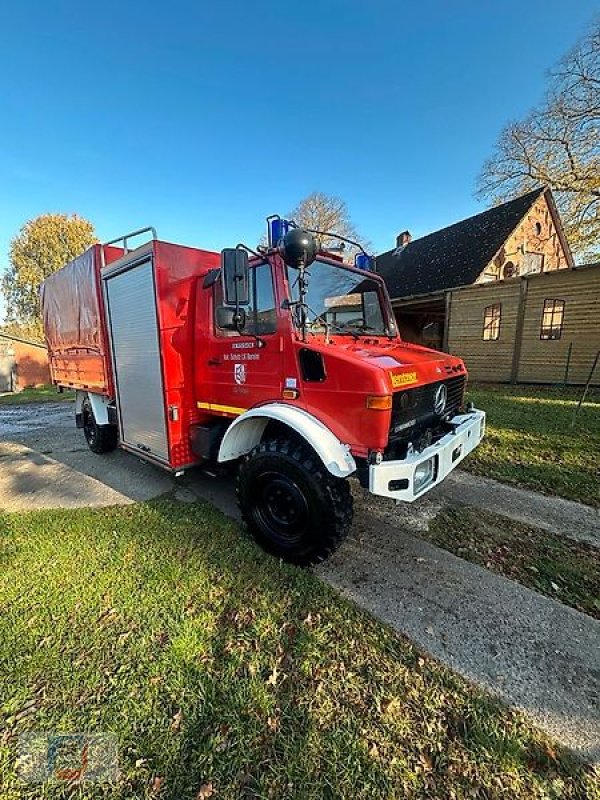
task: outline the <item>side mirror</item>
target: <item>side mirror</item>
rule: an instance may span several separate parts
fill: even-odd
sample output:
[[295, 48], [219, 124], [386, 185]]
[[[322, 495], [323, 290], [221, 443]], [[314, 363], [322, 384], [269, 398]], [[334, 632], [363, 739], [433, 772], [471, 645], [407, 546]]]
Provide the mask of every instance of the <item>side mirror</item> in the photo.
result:
[[247, 252], [241, 249], [224, 249], [221, 254], [221, 266], [223, 281], [224, 300], [227, 305], [238, 307], [249, 304], [249, 273], [248, 256]]
[[244, 309], [239, 309], [229, 306], [218, 306], [216, 309], [216, 323], [219, 328], [225, 330], [241, 331], [245, 328], [246, 322], [246, 314]]

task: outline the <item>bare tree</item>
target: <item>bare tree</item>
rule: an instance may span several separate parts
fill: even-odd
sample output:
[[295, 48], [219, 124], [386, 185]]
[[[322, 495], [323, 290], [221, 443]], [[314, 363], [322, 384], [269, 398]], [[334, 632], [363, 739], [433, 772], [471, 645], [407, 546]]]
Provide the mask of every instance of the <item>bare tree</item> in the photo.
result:
[[549, 73], [549, 86], [543, 102], [522, 120], [509, 123], [500, 135], [493, 154], [484, 164], [479, 178], [478, 195], [500, 202], [544, 183], [553, 190], [570, 244], [580, 258], [596, 258], [600, 256], [600, 22], [596, 21], [587, 34]]
[[[302, 200], [295, 209], [288, 214], [288, 218], [292, 220], [302, 227], [317, 230], [336, 233], [347, 238], [358, 242], [368, 250], [368, 243], [358, 234], [351, 220], [346, 203], [340, 198], [320, 192], [313, 192]], [[321, 236], [320, 240], [324, 249], [337, 246], [341, 243], [333, 237]], [[347, 244], [344, 250], [344, 256], [347, 260], [353, 256], [357, 249]]]

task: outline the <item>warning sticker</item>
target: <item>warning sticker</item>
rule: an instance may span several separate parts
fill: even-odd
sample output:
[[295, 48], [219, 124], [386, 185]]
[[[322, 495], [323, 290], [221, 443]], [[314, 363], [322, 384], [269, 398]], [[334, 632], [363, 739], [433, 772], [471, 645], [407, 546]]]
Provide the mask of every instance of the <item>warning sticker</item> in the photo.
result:
[[396, 388], [402, 386], [409, 385], [418, 382], [417, 372], [405, 372], [407, 373], [393, 374], [390, 375], [392, 387]]

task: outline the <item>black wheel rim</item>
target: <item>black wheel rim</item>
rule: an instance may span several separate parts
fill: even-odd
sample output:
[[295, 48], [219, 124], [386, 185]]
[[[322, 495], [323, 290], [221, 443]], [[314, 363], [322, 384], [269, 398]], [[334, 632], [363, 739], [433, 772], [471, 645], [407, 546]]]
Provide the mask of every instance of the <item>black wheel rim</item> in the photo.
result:
[[90, 409], [84, 410], [83, 419], [84, 434], [89, 445], [94, 446], [96, 442], [97, 436], [96, 424]]
[[256, 481], [256, 501], [253, 508], [253, 513], [257, 522], [269, 538], [282, 547], [292, 547], [301, 543], [309, 520], [309, 510], [307, 500], [304, 494], [295, 482], [290, 477], [279, 473], [269, 472], [261, 474]]

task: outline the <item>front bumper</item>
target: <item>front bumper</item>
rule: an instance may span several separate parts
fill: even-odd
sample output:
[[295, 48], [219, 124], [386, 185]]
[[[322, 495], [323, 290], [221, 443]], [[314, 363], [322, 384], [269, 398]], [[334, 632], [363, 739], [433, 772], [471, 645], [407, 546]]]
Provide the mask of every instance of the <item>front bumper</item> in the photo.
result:
[[[383, 462], [369, 466], [369, 491], [374, 494], [392, 498], [401, 501], [412, 502], [438, 484], [480, 443], [485, 431], [485, 411], [474, 410], [466, 414], [455, 416], [452, 421], [453, 430], [435, 443], [421, 452], [412, 454], [401, 460]], [[424, 463], [433, 458], [432, 478], [415, 491], [415, 470]]]

